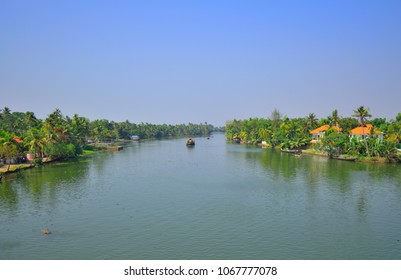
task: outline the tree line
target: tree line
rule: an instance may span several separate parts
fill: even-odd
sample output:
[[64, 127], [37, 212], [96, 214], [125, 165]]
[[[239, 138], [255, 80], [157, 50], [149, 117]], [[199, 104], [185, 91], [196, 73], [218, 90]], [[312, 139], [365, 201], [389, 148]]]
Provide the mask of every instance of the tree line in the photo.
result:
[[[313, 112], [307, 116], [298, 118], [288, 118], [275, 109], [269, 118], [252, 118], [245, 120], [234, 120], [226, 122], [226, 136], [228, 140], [237, 139], [244, 143], [258, 144], [263, 142], [267, 145], [284, 149], [301, 149], [310, 148], [328, 154], [329, 156], [348, 155], [358, 157], [384, 157], [391, 161], [401, 162], [401, 158], [397, 149], [401, 149], [401, 112], [392, 120], [388, 121], [384, 118], [376, 118], [369, 120], [372, 116], [367, 108], [360, 106], [348, 117], [340, 117], [336, 109], [328, 116], [319, 120]], [[378, 130], [384, 133], [384, 138], [369, 137], [362, 139], [355, 137], [350, 137], [349, 131], [359, 126], [365, 127], [368, 123], [373, 126], [372, 135], [374, 135], [374, 130]], [[324, 125], [331, 126], [318, 143], [311, 144], [311, 131]], [[338, 126], [341, 130], [332, 129]]]
[[43, 120], [37, 118], [33, 112], [13, 112], [6, 107], [0, 110], [0, 159], [23, 157], [27, 153], [35, 155], [37, 159], [41, 159], [45, 155], [55, 159], [74, 157], [82, 153], [82, 149], [88, 148], [88, 141], [95, 142], [108, 142], [120, 139], [130, 139], [132, 135], [137, 135], [142, 139], [185, 136], [204, 136], [208, 135], [213, 131], [222, 130], [208, 123], [194, 124], [193, 123], [172, 125], [166, 124], [132, 123], [127, 120], [124, 122], [116, 122], [103, 119], [91, 121], [87, 118], [75, 114], [71, 117], [63, 115], [59, 109], [56, 109]]

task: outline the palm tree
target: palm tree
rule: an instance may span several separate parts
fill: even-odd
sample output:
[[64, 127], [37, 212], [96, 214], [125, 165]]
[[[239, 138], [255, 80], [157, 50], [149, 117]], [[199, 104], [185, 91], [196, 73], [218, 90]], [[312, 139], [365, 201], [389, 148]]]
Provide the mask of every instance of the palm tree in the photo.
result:
[[271, 130], [267, 128], [260, 128], [259, 131], [259, 135], [262, 140], [267, 140], [267, 139], [271, 133]]
[[357, 117], [359, 118], [359, 122], [361, 126], [365, 126], [368, 117], [372, 117], [373, 116], [369, 113], [369, 109], [365, 108], [363, 107], [365, 106], [361, 106], [356, 109], [358, 110], [354, 110], [355, 115], [354, 113], [352, 116]]
[[332, 112], [332, 116], [329, 116], [328, 118], [329, 120], [331, 125], [334, 126], [338, 126], [340, 121], [340, 117], [338, 115], [338, 110], [336, 109]]
[[313, 113], [309, 113], [308, 118], [307, 116], [306, 123], [309, 130], [310, 130], [314, 129], [317, 125], [318, 124], [318, 120], [315, 114]]
[[271, 117], [273, 129], [277, 129], [280, 125], [282, 117], [282, 115], [279, 111], [279, 110], [275, 108], [271, 115]]
[[71, 131], [72, 137], [78, 144], [83, 145], [85, 142], [85, 138], [89, 133], [89, 120], [83, 117], [80, 117], [76, 114], [75, 113], [71, 121]]
[[2, 112], [3, 116], [10, 115], [11, 114], [11, 110], [7, 107], [4, 107], [2, 110]]
[[28, 136], [26, 139], [26, 143], [25, 145], [34, 153], [35, 157], [39, 155], [41, 159], [43, 156], [43, 152], [42, 154], [43, 149], [47, 142], [45, 137], [43, 131], [36, 129], [30, 129], [28, 132]]
[[26, 124], [28, 128], [30, 128], [35, 125], [35, 124], [37, 121], [37, 119], [33, 112], [26, 112], [25, 115], [24, 119], [25, 123]]

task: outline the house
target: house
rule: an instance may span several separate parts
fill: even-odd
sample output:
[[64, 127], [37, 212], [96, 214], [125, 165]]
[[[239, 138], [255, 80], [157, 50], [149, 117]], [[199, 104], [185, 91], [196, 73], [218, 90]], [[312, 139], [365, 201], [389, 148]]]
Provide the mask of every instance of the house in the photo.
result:
[[[312, 138], [311, 143], [315, 143], [319, 141], [320, 138], [324, 136], [325, 133], [330, 127], [330, 125], [326, 124], [311, 131], [310, 133], [312, 136]], [[331, 128], [334, 130], [339, 132], [343, 130], [340, 127], [336, 126], [332, 126]]]
[[377, 138], [378, 139], [383, 140], [383, 137], [384, 133], [374, 128], [373, 125], [369, 124], [366, 124], [366, 126], [360, 126], [355, 128], [350, 131], [350, 136], [352, 137], [356, 137], [361, 139], [365, 139], [371, 136], [371, 135], [373, 131], [373, 136]]
[[[22, 159], [19, 157], [8, 157], [1, 160], [0, 161], [0, 165], [7, 164], [15, 164], [20, 162], [24, 159]], [[21, 140], [18, 136], [14, 136], [12, 137], [13, 141], [14, 141], [19, 144], [21, 144], [25, 141]]]

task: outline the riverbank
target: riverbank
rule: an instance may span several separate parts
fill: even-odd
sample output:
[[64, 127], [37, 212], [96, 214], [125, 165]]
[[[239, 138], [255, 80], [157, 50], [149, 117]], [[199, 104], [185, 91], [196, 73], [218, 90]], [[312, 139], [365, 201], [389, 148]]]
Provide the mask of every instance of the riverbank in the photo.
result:
[[13, 173], [22, 170], [22, 169], [26, 169], [34, 167], [35, 165], [29, 163], [26, 163], [22, 164], [13, 164], [10, 166], [7, 164], [1, 166], [0, 169], [0, 175], [3, 175], [9, 173]]
[[[11, 164], [9, 167], [9, 164], [4, 164], [4, 165], [0, 167], [0, 175], [3, 175], [20, 171], [26, 169], [32, 168], [38, 165], [40, 164], [38, 164], [33, 162], [29, 162], [27, 163], [15, 164]], [[59, 160], [57, 159], [43, 158], [41, 164], [45, 164], [57, 161]]]
[[[5, 164], [1, 166], [0, 167], [0, 175], [4, 175], [17, 172], [23, 170], [33, 168], [42, 164], [46, 164], [55, 162], [60, 161], [65, 161], [69, 159], [59, 159], [43, 158], [41, 163], [40, 164], [32, 162], [17, 164], [11, 164], [9, 167], [9, 164]], [[78, 159], [87, 157], [102, 151], [101, 149], [95, 149], [93, 150], [84, 150], [82, 155], [77, 156]]]
[[[350, 156], [346, 155], [343, 157], [345, 161], [346, 158], [355, 158], [355, 161], [359, 162], [374, 163], [379, 163], [383, 164], [387, 163], [391, 163], [387, 158], [383, 157], [372, 157]], [[322, 157], [329, 157], [327, 153], [311, 148], [307, 149], [300, 149], [301, 153], [305, 155], [317, 156]], [[278, 150], [280, 150], [280, 146], [273, 147], [265, 142], [266, 141], [262, 141], [261, 143], [256, 144], [258, 146], [264, 148], [270, 148]], [[252, 145], [256, 145], [253, 143], [243, 141], [238, 144]]]
[[[382, 157], [359, 157], [345, 156], [343, 157], [344, 159], [351, 158], [355, 158], [355, 161], [371, 163], [388, 163], [388, 161], [386, 158]], [[321, 151], [310, 148], [311, 149], [307, 149], [301, 150], [302, 154], [311, 155], [315, 156], [328, 157], [328, 154]]]

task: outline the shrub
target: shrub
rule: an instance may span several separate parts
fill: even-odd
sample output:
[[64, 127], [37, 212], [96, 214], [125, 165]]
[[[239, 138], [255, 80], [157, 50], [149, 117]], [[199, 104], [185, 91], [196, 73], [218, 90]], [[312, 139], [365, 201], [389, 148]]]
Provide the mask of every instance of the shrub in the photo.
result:
[[34, 158], [33, 161], [33, 163], [37, 165], [41, 165], [43, 163], [42, 158]]
[[86, 145], [83, 145], [82, 149], [85, 150], [90, 151], [94, 151], [95, 149], [93, 146], [85, 144]]

